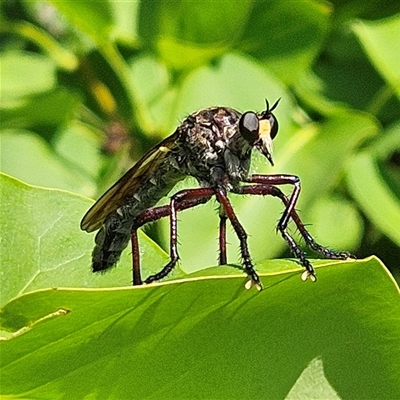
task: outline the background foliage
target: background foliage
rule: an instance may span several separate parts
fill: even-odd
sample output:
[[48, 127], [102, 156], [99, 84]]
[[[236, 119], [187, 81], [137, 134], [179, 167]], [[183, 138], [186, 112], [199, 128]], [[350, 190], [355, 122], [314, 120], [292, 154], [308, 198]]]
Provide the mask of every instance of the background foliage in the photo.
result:
[[[298, 208], [317, 240], [334, 248], [350, 250], [361, 258], [375, 253], [383, 260], [395, 277], [399, 278], [400, 240], [400, 62], [397, 54], [400, 35], [400, 5], [394, 1], [365, 2], [360, 0], [323, 2], [307, 0], [284, 2], [276, 0], [254, 1], [152, 1], [132, 2], [96, 1], [57, 1], [41, 2], [4, 0], [1, 4], [0, 34], [1, 90], [1, 171], [33, 185], [61, 189], [95, 199], [150, 147], [171, 133], [188, 113], [214, 105], [226, 105], [242, 111], [263, 109], [265, 97], [271, 102], [282, 98], [276, 113], [281, 127], [275, 142], [275, 166], [272, 170], [261, 157], [254, 157], [253, 168], [260, 173], [292, 173], [300, 176], [303, 188]], [[50, 310], [62, 309], [62, 303], [81, 307], [80, 298], [53, 299], [50, 291], [31, 299], [26, 292], [51, 287], [97, 287], [129, 284], [129, 254], [125, 254], [120, 266], [106, 276], [92, 276], [89, 271], [92, 236], [79, 232], [79, 221], [90, 202], [62, 191], [36, 189], [4, 176], [1, 180], [2, 210], [2, 305], [13, 299], [3, 315], [7, 332], [34, 326], [28, 334], [12, 336], [6, 346], [16, 346], [9, 354], [15, 355], [22, 342], [30, 352], [29, 339], [39, 348], [57, 340], [51, 335], [42, 343], [35, 342], [35, 329], [45, 323]], [[179, 223], [181, 267], [187, 274], [215, 264], [217, 243], [217, 219], [213, 202], [181, 214]], [[250, 249], [255, 260], [289, 255], [274, 226], [283, 208], [273, 199], [232, 197], [234, 207], [250, 235]], [[167, 256], [157, 245], [142, 236], [144, 271], [158, 270]], [[301, 372], [325, 350], [299, 359], [291, 378], [274, 393], [287, 394]], [[363, 300], [372, 311], [370, 323], [373, 327], [384, 304], [399, 318], [395, 300], [381, 303], [368, 294]], [[163, 248], [168, 248], [168, 220], [147, 229], [147, 233]], [[378, 333], [371, 331], [354, 343], [360, 346], [391, 346], [368, 340]], [[362, 298], [363, 288], [375, 284], [372, 277], [356, 285], [353, 298]], [[237, 240], [231, 232], [229, 262], [237, 263]], [[382, 274], [382, 296], [395, 288], [388, 275]], [[340, 396], [356, 394], [347, 392], [342, 379], [332, 378]], [[380, 354], [386, 369], [395, 368], [389, 356]], [[331, 306], [324, 310], [342, 317], [344, 310]], [[82, 318], [69, 327], [91, 325], [90, 319]], [[198, 286], [196, 292], [200, 300], [211, 288]], [[190, 295], [179, 296], [174, 301], [194, 301]], [[283, 263], [281, 269], [290, 273], [294, 265]], [[32, 317], [26, 304], [36, 304], [36, 311]], [[379, 379], [377, 363], [369, 377]], [[110, 312], [118, 322], [123, 309]], [[280, 284], [280, 296], [287, 296], [288, 288]], [[320, 314], [304, 326], [318, 325]], [[391, 332], [400, 332], [397, 324], [386, 327]], [[264, 314], [280, 319], [267, 307]], [[10, 379], [8, 393], [17, 393]], [[189, 180], [178, 188], [196, 184]], [[335, 352], [346, 353], [345, 348], [335, 348]], [[18, 394], [33, 388], [22, 387]], [[375, 388], [383, 387], [374, 379]], [[125, 330], [125, 318], [119, 328]], [[354, 315], [365, 315], [359, 309]], [[90, 340], [83, 334], [82, 341]]]

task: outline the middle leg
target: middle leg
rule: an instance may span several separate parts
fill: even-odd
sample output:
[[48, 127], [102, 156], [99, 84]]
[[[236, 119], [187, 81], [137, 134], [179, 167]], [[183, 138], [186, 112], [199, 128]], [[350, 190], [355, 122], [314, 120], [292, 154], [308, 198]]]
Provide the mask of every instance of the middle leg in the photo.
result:
[[226, 194], [225, 190], [221, 188], [217, 188], [215, 191], [217, 198], [224, 210], [232, 225], [239, 239], [240, 244], [240, 248], [242, 257], [244, 270], [251, 279], [246, 283], [246, 288], [251, 288], [254, 284], [258, 290], [262, 290], [262, 285], [258, 275], [254, 269], [248, 248], [247, 239], [247, 234], [243, 227], [239, 221]]
[[227, 263], [227, 259], [226, 238], [226, 226], [227, 216], [224, 208], [220, 203], [219, 210], [219, 261], [219, 265], [226, 265]]

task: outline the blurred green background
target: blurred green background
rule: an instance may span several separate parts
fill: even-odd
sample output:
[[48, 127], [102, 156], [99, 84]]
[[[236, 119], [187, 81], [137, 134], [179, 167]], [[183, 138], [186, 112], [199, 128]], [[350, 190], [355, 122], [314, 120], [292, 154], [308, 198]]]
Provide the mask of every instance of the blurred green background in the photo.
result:
[[[306, 0], [286, 1], [111, 1], [5, 1], [1, 3], [0, 35], [1, 91], [1, 171], [33, 185], [63, 189], [95, 199], [122, 175], [146, 151], [172, 132], [186, 115], [201, 108], [216, 105], [233, 107], [241, 111], [263, 109], [265, 97], [271, 102], [282, 98], [276, 113], [281, 129], [275, 141], [274, 168], [269, 167], [265, 159], [254, 156], [253, 170], [259, 173], [291, 173], [301, 177], [302, 191], [298, 207], [300, 215], [318, 241], [335, 249], [351, 251], [359, 257], [377, 254], [396, 277], [400, 276], [400, 75], [400, 3], [396, 1], [339, 0], [328, 2]], [[251, 253], [255, 260], [290, 255], [283, 241], [274, 231], [283, 207], [276, 199], [231, 196], [234, 206], [249, 235]], [[215, 201], [180, 215], [179, 233], [182, 268], [188, 272], [216, 264], [218, 221]], [[168, 248], [168, 221], [164, 220], [145, 231], [164, 248]], [[237, 239], [229, 232], [229, 262], [238, 261]], [[173, 190], [196, 184], [189, 180]]]

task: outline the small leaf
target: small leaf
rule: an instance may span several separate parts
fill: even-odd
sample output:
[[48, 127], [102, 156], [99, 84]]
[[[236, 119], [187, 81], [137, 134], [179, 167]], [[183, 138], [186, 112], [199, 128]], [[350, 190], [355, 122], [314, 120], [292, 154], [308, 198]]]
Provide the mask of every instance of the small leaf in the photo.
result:
[[336, 196], [326, 196], [318, 199], [315, 204], [311, 209], [307, 218], [309, 220], [313, 219], [312, 231], [316, 238], [322, 243], [329, 243], [329, 246], [334, 249], [355, 249], [359, 247], [363, 235], [364, 227], [362, 218], [355, 205], [344, 198]]
[[[305, 0], [298, 0], [294, 2], [272, 1], [267, 2], [263, 1], [254, 2], [252, 11], [247, 19], [247, 24], [238, 45], [239, 49], [246, 52], [256, 59], [263, 62], [278, 77], [288, 85], [295, 83], [298, 79], [310, 66], [320, 49], [325, 39], [328, 29], [329, 16], [331, 11], [329, 5], [319, 2], [312, 2]], [[301, 24], [297, 22], [301, 20]]]
[[76, 110], [80, 99], [75, 93], [61, 88], [27, 96], [17, 101], [4, 102], [0, 110], [0, 116], [2, 120], [2, 129], [11, 128], [35, 129], [41, 132], [42, 136], [50, 136], [49, 131], [53, 128], [57, 128], [61, 125], [70, 121], [71, 117]]
[[223, 54], [241, 34], [244, 28], [247, 16], [251, 9], [252, 2], [247, 0], [239, 2], [223, 3], [223, 12], [221, 12], [221, 3], [211, 1], [205, 2], [193, 2], [177, 1], [173, 2], [153, 1], [148, 1], [141, 4], [139, 24], [139, 33], [147, 43], [151, 44], [153, 48], [168, 66], [174, 69], [191, 69], [205, 64], [216, 57]]
[[113, 15], [108, 0], [84, 1], [62, 0], [64, 1], [51, 0], [51, 3], [66, 17], [70, 20], [74, 27], [79, 29], [100, 43], [108, 41], [113, 22]]
[[10, 100], [24, 96], [48, 91], [53, 88], [56, 82], [55, 80], [56, 66], [51, 60], [41, 55], [25, 52], [17, 52], [13, 51], [1, 54], [0, 60], [1, 68], [1, 90], [2, 100]]
[[1, 142], [1, 166], [2, 172], [15, 176], [34, 185], [70, 190], [89, 194], [93, 194], [95, 190], [94, 182], [89, 181], [83, 176], [60, 159], [46, 142], [39, 136], [28, 131], [11, 129], [0, 132]]
[[379, 229], [396, 243], [400, 246], [400, 200], [387, 184], [380, 172], [374, 156], [371, 152], [366, 151], [358, 155], [351, 163], [348, 170], [347, 177], [349, 189], [358, 202], [361, 208]]

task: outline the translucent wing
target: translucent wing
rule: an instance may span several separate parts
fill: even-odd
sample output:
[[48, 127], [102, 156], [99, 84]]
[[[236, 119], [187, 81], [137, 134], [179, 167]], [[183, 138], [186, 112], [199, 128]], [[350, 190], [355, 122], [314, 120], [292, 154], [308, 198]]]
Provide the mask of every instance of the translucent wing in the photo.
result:
[[148, 152], [109, 189], [104, 193], [88, 211], [83, 218], [81, 222], [81, 229], [90, 232], [94, 231], [99, 229], [107, 215], [124, 204], [126, 198], [132, 196], [140, 185], [145, 181], [151, 179], [154, 170], [162, 163], [169, 152], [177, 146], [176, 140], [179, 133], [177, 130], [176, 132], [164, 140]]

